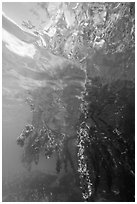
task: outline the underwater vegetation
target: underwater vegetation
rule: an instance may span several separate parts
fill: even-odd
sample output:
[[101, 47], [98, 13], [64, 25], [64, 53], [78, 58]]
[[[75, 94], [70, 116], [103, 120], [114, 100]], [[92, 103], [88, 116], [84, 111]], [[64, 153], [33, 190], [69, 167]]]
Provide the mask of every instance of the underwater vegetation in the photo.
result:
[[[34, 44], [39, 54], [33, 62], [36, 67], [43, 71], [37, 76], [33, 74], [33, 81], [45, 81], [45, 85], [37, 86], [35, 88], [27, 90], [25, 102], [29, 105], [32, 112], [32, 119], [31, 123], [26, 125], [17, 139], [17, 144], [23, 148], [22, 162], [29, 172], [34, 162], [38, 166], [40, 156], [45, 155], [46, 160], [54, 156], [56, 157], [56, 167], [57, 177], [64, 172], [64, 174], [56, 184], [49, 184], [48, 189], [44, 190], [42, 196], [44, 201], [88, 201], [106, 201], [131, 202], [135, 201], [135, 76], [135, 4], [127, 2], [125, 3], [101, 3], [92, 2], [76, 3], [70, 2], [54, 4], [48, 3], [38, 3], [52, 20], [49, 28], [45, 31], [39, 30], [29, 21], [23, 22], [23, 26], [39, 36], [41, 36], [45, 43], [41, 40], [35, 42]], [[26, 198], [26, 201], [35, 200], [32, 198]], [[28, 188], [33, 189], [33, 185]]]

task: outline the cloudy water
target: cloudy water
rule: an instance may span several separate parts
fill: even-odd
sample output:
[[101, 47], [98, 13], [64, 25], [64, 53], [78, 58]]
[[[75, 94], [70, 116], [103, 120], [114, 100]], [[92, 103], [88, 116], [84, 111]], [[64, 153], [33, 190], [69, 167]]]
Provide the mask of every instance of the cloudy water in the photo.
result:
[[2, 201], [7, 202], [85, 202], [103, 202], [107, 201], [112, 202], [135, 201], [135, 84], [135, 3], [106, 3], [91, 3], [63, 2], [27, 3], [20, 2], [16, 3], [3, 3], [2, 28], [2, 148]]

